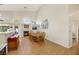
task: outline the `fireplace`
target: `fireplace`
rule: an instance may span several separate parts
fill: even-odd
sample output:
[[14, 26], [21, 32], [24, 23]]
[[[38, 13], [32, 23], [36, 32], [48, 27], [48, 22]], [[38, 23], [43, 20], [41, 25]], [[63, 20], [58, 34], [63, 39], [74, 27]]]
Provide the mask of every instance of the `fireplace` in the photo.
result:
[[24, 36], [29, 36], [29, 31], [24, 31]]

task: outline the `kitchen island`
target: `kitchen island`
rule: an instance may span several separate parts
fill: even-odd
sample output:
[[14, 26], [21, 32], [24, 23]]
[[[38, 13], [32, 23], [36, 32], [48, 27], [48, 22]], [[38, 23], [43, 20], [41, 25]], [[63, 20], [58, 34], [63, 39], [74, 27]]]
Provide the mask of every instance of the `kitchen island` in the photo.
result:
[[8, 52], [7, 45], [7, 39], [11, 34], [12, 36], [12, 32], [6, 31], [8, 32], [0, 32], [0, 55], [4, 55]]

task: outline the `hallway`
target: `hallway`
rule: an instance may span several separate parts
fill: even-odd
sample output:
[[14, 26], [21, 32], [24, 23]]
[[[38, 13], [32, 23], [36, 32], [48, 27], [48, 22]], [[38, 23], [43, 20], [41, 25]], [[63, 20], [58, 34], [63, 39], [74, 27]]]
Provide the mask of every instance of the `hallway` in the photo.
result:
[[46, 41], [42, 44], [41, 45], [30, 41], [28, 38], [29, 37], [23, 37], [25, 38], [20, 38], [20, 44], [18, 50], [11, 51], [7, 54], [10, 55], [63, 55], [61, 54], [67, 55], [71, 55], [69, 54], [74, 55], [74, 54], [77, 55], [79, 54], [79, 44], [76, 45], [71, 48], [65, 48], [56, 44], [51, 42], [47, 40], [44, 40]]

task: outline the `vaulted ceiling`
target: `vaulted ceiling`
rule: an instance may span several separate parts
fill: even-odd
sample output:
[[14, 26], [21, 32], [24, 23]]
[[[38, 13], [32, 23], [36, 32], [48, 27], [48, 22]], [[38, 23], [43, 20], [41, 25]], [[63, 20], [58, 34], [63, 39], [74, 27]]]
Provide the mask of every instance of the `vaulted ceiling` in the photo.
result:
[[0, 4], [0, 11], [38, 11], [41, 6], [41, 4]]

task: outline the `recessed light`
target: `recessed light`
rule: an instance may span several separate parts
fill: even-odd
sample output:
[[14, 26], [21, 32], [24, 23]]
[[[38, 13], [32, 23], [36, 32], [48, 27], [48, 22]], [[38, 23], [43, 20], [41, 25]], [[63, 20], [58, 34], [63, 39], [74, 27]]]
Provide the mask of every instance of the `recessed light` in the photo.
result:
[[27, 7], [24, 7], [25, 10]]

